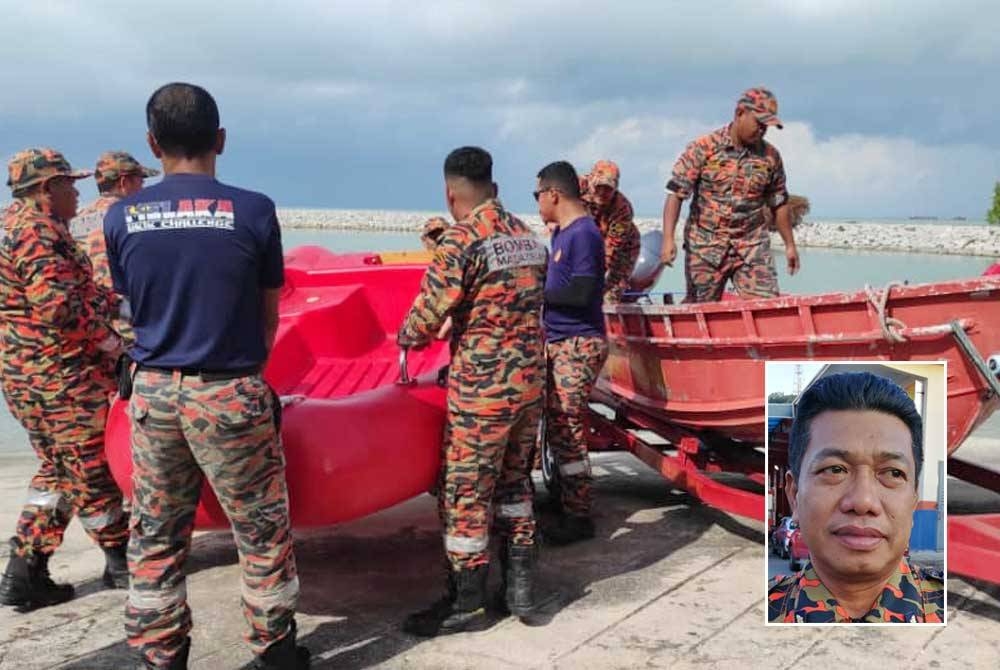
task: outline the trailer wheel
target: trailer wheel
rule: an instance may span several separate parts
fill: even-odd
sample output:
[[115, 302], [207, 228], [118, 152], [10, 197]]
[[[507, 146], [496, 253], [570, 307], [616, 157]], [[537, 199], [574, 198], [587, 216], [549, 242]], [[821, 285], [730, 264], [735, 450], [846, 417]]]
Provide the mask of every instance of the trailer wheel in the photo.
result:
[[553, 453], [546, 438], [546, 418], [543, 416], [539, 424], [539, 432], [538, 439], [541, 456], [541, 468], [543, 481], [549, 493], [550, 500], [560, 500], [560, 481], [558, 466]]

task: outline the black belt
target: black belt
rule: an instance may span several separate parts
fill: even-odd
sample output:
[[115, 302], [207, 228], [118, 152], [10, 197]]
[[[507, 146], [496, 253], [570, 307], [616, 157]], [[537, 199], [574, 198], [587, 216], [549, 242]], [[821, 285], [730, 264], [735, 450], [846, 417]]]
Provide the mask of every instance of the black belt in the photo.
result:
[[244, 368], [228, 370], [208, 370], [193, 368], [164, 368], [147, 365], [140, 363], [137, 366], [137, 371], [150, 372], [167, 375], [172, 375], [179, 372], [181, 376], [195, 376], [206, 382], [221, 381], [226, 381], [255, 375], [260, 373], [260, 367], [256, 366]]

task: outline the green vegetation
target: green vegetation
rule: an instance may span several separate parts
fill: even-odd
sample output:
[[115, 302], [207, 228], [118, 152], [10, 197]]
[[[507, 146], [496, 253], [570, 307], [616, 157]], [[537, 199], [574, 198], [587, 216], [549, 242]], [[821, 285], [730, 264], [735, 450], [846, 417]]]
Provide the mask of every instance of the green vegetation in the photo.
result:
[[994, 189], [992, 206], [986, 216], [987, 222], [992, 225], [1000, 225], [1000, 182], [997, 182]]

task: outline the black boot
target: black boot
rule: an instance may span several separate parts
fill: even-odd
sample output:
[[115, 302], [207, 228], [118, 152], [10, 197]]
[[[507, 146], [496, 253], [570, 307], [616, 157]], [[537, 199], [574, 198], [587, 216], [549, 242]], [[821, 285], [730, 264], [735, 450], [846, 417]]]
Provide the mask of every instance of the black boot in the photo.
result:
[[126, 554], [127, 546], [127, 542], [117, 546], [102, 548], [106, 559], [106, 565], [102, 580], [105, 586], [109, 588], [125, 589], [129, 589], [129, 574]]
[[553, 545], [567, 545], [581, 540], [592, 539], [595, 535], [595, 526], [593, 520], [588, 516], [581, 516], [569, 514], [560, 515], [557, 523], [548, 527], [544, 531], [544, 540]]
[[58, 604], [71, 600], [75, 592], [71, 585], [53, 583], [48, 568], [49, 555], [36, 553], [23, 557], [17, 555], [18, 541], [12, 538], [10, 558], [0, 584], [0, 604], [14, 606], [17, 611], [24, 612], [39, 608]]
[[279, 641], [269, 646], [266, 651], [255, 659], [254, 669], [263, 670], [309, 670], [311, 663], [311, 652], [303, 646], [296, 646], [297, 630], [296, 624], [293, 618], [289, 634]]
[[488, 625], [489, 620], [486, 610], [486, 584], [488, 576], [488, 564], [476, 568], [449, 572], [449, 594], [426, 609], [409, 616], [403, 624], [403, 631], [419, 636], [430, 637], [468, 631], [484, 630]]
[[[186, 637], [180, 650], [177, 656], [175, 656], [169, 665], [165, 666], [165, 670], [187, 670], [191, 641], [191, 637]], [[164, 670], [164, 666], [151, 664], [149, 661], [144, 659], [143, 667], [149, 670]]]
[[510, 545], [501, 555], [504, 570], [503, 587], [503, 596], [507, 611], [515, 616], [520, 617], [529, 616], [535, 609], [534, 581], [534, 570], [536, 559], [536, 548], [532, 546]]

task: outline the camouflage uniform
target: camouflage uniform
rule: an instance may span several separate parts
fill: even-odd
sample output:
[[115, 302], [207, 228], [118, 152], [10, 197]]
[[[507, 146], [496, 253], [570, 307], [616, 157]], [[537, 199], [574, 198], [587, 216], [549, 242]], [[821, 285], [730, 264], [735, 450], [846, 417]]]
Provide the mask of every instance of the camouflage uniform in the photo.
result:
[[527, 546], [534, 544], [535, 524], [531, 504], [530, 463], [540, 417], [543, 386], [543, 335], [540, 322], [546, 255], [544, 244], [519, 220], [505, 211], [499, 201], [490, 199], [475, 208], [466, 219], [449, 227], [440, 238], [433, 261], [422, 282], [421, 290], [398, 335], [401, 346], [427, 343], [449, 315], [453, 318], [452, 348], [447, 397], [449, 418], [439, 502], [445, 525], [445, 548], [453, 570], [461, 571], [489, 564], [488, 548], [492, 506], [495, 499], [498, 531], [509, 536], [513, 544]]
[[738, 147], [732, 140], [730, 124], [690, 143], [676, 163], [666, 188], [682, 199], [692, 198], [685, 233], [685, 268], [687, 280], [687, 302], [706, 302], [720, 300], [726, 284], [730, 279], [742, 297], [771, 297], [778, 294], [777, 277], [771, 252], [769, 232], [764, 207], [777, 208], [788, 200], [784, 168], [778, 150], [765, 140], [752, 147]]
[[608, 355], [608, 345], [606, 339], [598, 337], [571, 337], [546, 344], [547, 358], [547, 386], [549, 390], [546, 411], [546, 440], [559, 466], [561, 503], [564, 511], [582, 517], [590, 515], [591, 495], [591, 472], [587, 448], [586, 419], [590, 394]]
[[[107, 190], [116, 184], [120, 177], [132, 174], [138, 174], [145, 178], [160, 175], [159, 171], [142, 165], [128, 153], [119, 151], [109, 151], [99, 157], [94, 174], [99, 189], [101, 193], [97, 199], [81, 209], [70, 223], [70, 232], [83, 252], [88, 256], [92, 264], [94, 281], [109, 292], [113, 291], [103, 230], [103, 220], [108, 208], [122, 197], [121, 193]], [[127, 319], [119, 318], [113, 322], [114, 328], [128, 344], [134, 340], [131, 324]]]
[[821, 581], [810, 563], [799, 573], [787, 576], [777, 576], [771, 582], [768, 595], [768, 621], [780, 623], [942, 623], [944, 611], [944, 584], [941, 574], [923, 570], [911, 565], [904, 557], [867, 615], [857, 619], [851, 618]]
[[108, 469], [103, 442], [109, 395], [114, 391], [110, 354], [121, 344], [109, 325], [118, 303], [93, 283], [90, 263], [73, 242], [65, 222], [54, 218], [23, 193], [30, 187], [58, 175], [83, 178], [90, 173], [73, 171], [61, 154], [50, 149], [22, 151], [11, 160], [9, 184], [16, 198], [4, 213], [0, 242], [0, 370], [3, 392], [9, 409], [25, 428], [41, 465], [29, 487], [28, 498], [16, 527], [17, 555], [50, 554], [61, 544], [65, 528], [74, 512], [87, 532], [102, 547], [119, 547], [127, 539], [127, 521], [123, 513], [122, 497]]
[[141, 370], [136, 373], [134, 392], [129, 407], [133, 440], [134, 482], [129, 562], [132, 580], [126, 612], [126, 630], [131, 644], [138, 647], [150, 665], [166, 664], [180, 653], [191, 627], [191, 615], [186, 599], [184, 564], [189, 551], [195, 512], [205, 476], [231, 522], [243, 571], [242, 607], [248, 626], [247, 641], [257, 655], [290, 630], [299, 586], [292, 548], [283, 451], [274, 420], [274, 397], [260, 375], [209, 382], [200, 377]]
[[434, 251], [442, 233], [449, 227], [449, 223], [442, 217], [431, 217], [424, 223], [420, 237], [421, 242], [425, 249], [429, 251]]
[[[610, 161], [598, 161], [589, 175], [581, 178], [581, 196], [605, 241], [606, 254], [605, 259], [606, 274], [604, 300], [608, 303], [619, 303], [624, 292], [628, 290], [630, 278], [640, 252], [640, 234], [634, 222], [634, 213], [630, 202], [618, 189], [620, 171], [616, 164]], [[612, 200], [604, 206], [597, 201], [595, 188], [600, 185], [605, 185], [616, 189]]]

